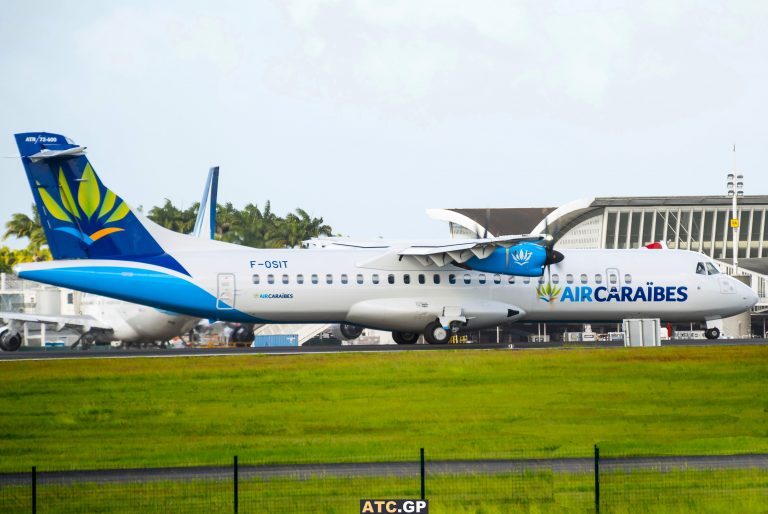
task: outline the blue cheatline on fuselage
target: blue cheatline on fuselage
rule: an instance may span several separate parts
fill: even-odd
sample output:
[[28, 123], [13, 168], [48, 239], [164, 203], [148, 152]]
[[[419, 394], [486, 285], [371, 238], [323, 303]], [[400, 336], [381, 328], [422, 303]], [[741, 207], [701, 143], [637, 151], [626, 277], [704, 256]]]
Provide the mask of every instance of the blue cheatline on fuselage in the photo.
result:
[[187, 280], [163, 272], [138, 268], [113, 266], [84, 266], [66, 268], [20, 271], [20, 278], [76, 289], [95, 294], [105, 295], [127, 301], [152, 305], [153, 307], [203, 318], [212, 318], [230, 321], [253, 323], [263, 323], [267, 321], [247, 314], [217, 300], [213, 295]]

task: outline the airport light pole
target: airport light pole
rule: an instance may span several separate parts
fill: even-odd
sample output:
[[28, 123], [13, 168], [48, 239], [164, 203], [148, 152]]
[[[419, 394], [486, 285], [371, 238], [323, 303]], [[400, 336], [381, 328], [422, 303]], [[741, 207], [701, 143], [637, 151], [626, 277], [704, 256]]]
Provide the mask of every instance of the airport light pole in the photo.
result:
[[733, 231], [733, 255], [732, 259], [734, 276], [737, 272], [738, 263], [739, 225], [737, 199], [743, 196], [743, 174], [728, 173], [727, 178], [727, 194], [732, 200], [732, 215], [730, 221], [730, 225]]

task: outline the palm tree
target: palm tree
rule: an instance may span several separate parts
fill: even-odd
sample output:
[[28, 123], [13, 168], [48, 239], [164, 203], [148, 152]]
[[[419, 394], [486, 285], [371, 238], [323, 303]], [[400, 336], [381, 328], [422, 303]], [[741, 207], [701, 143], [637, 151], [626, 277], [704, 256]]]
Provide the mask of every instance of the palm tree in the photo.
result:
[[189, 208], [182, 210], [173, 205], [173, 204], [167, 197], [162, 207], [154, 207], [149, 211], [148, 216], [151, 220], [160, 225], [171, 230], [182, 233], [189, 233], [193, 230], [199, 203], [192, 204]]
[[276, 230], [269, 239], [269, 246], [274, 247], [295, 247], [300, 246], [303, 241], [322, 235], [332, 235], [332, 230], [330, 226], [324, 225], [322, 218], [312, 218], [307, 212], [300, 208], [296, 208], [295, 213], [290, 213], [275, 226]]
[[3, 237], [4, 240], [12, 236], [20, 239], [25, 238], [29, 238], [28, 248], [34, 253], [38, 253], [47, 243], [46, 237], [42, 226], [37, 208], [33, 203], [32, 208], [32, 218], [23, 213], [14, 213], [11, 218], [6, 224], [6, 231]]

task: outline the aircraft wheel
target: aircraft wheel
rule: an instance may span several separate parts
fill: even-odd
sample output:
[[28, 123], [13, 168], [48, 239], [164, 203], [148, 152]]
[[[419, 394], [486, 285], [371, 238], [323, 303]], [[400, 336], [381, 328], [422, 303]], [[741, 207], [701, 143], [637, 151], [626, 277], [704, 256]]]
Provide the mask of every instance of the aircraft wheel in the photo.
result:
[[393, 340], [398, 344], [415, 344], [418, 340], [420, 334], [413, 332], [401, 332], [393, 331], [392, 336]]
[[452, 334], [450, 330], [446, 330], [438, 321], [434, 321], [425, 327], [424, 337], [429, 344], [447, 344]]
[[712, 327], [714, 328], [710, 328], [705, 331], [705, 337], [708, 339], [718, 339], [720, 336], [720, 330], [716, 327]]
[[0, 338], [0, 348], [5, 351], [14, 351], [18, 350], [22, 343], [22, 337], [20, 333], [16, 332], [5, 332]]
[[82, 336], [80, 344], [81, 350], [88, 350], [92, 346], [96, 339], [94, 335], [92, 334], [87, 333]]

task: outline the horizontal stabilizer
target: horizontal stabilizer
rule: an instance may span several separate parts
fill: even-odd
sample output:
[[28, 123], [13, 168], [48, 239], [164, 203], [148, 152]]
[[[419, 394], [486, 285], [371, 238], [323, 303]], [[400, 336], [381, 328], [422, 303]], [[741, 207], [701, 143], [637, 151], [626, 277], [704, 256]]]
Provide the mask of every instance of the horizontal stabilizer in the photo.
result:
[[74, 147], [66, 148], [58, 150], [46, 148], [32, 155], [26, 156], [34, 163], [49, 159], [80, 156], [85, 154], [86, 148], [87, 147], [78, 146]]

